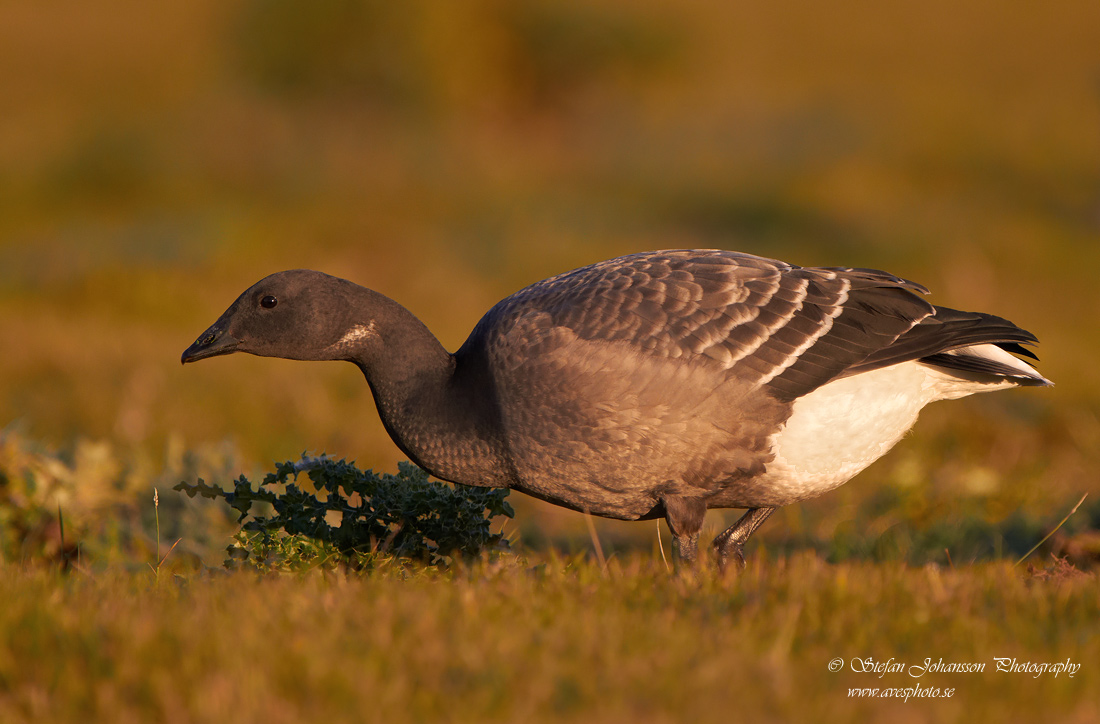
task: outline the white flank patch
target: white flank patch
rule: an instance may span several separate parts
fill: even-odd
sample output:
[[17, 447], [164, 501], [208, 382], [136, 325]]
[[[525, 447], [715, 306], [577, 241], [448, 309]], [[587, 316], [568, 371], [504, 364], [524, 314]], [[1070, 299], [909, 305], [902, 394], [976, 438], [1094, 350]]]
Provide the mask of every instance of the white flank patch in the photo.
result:
[[774, 483], [791, 488], [790, 493], [800, 499], [823, 493], [845, 482], [887, 452], [914, 424], [920, 410], [929, 400], [924, 390], [926, 374], [923, 368], [912, 361], [833, 381], [795, 401], [792, 414], [781, 431], [774, 436], [776, 458], [768, 472], [784, 479]]
[[[891, 449], [915, 423], [921, 409], [930, 402], [1016, 386], [1012, 379], [999, 379], [993, 382], [974, 379], [913, 361], [903, 363], [832, 381], [795, 401], [792, 413], [783, 428], [771, 438], [776, 456], [761, 483], [789, 502], [815, 497], [844, 483]], [[984, 347], [992, 347], [1015, 361], [1017, 369], [1032, 367], [991, 345], [967, 349], [987, 352]], [[993, 352], [991, 358], [1005, 361]]]

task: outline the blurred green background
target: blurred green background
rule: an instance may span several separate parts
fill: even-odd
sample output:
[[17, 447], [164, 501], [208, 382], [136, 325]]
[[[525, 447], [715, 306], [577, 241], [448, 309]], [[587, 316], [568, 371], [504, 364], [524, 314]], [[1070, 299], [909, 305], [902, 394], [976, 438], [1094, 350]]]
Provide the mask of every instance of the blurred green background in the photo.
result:
[[[621, 253], [667, 247], [722, 247], [782, 258], [795, 264], [882, 267], [930, 286], [937, 304], [998, 313], [1039, 335], [1042, 371], [1058, 385], [932, 407], [900, 448], [836, 494], [785, 511], [761, 533], [764, 544], [827, 538], [878, 541], [901, 520], [919, 527], [970, 516], [997, 524], [1022, 513], [1056, 521], [1084, 491], [1099, 491], [1100, 389], [1093, 362], [1100, 357], [1100, 4], [1073, 0], [1052, 5], [991, 2], [896, 4], [854, 0], [749, 4], [702, 0], [680, 3], [550, 0], [382, 1], [194, 0], [184, 3], [95, 0], [81, 3], [0, 2], [0, 350], [0, 467], [49, 471], [57, 498], [84, 526], [126, 510], [148, 531], [152, 484], [164, 490], [183, 476], [256, 470], [310, 449], [390, 471], [401, 457], [377, 419], [368, 388], [352, 365], [302, 363], [237, 356], [181, 368], [178, 355], [244, 289], [271, 271], [301, 267], [322, 270], [379, 290], [409, 307], [453, 350], [492, 303], [534, 280]], [[524, 500], [516, 524], [522, 541], [586, 535], [582, 517]], [[600, 523], [605, 543], [656, 538], [652, 525]], [[1100, 524], [1100, 508], [1090, 507], [1077, 525]], [[905, 536], [889, 543], [905, 555]]]

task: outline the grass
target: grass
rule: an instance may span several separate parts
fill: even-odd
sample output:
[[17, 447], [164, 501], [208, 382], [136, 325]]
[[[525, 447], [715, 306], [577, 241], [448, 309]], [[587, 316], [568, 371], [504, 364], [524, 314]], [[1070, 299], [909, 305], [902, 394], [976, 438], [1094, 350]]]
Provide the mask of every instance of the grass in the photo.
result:
[[[368, 576], [326, 575], [256, 576], [198, 573], [170, 578], [112, 573], [64, 576], [46, 570], [9, 567], [0, 571], [0, 720], [12, 723], [49, 721], [280, 721], [720, 722], [732, 716], [753, 721], [900, 719], [904, 721], [1092, 721], [1100, 715], [1100, 583], [1094, 574], [1044, 579], [999, 562], [959, 569], [826, 562], [811, 553], [779, 558], [755, 557], [743, 574], [723, 578], [711, 569], [670, 574], [648, 555], [611, 560], [605, 573], [595, 561], [553, 555], [485, 562], [450, 572], [383, 570]], [[850, 671], [851, 658], [885, 661], [986, 662], [984, 673], [885, 674], [881, 677]], [[898, 701], [849, 698], [849, 687], [914, 686], [954, 688], [951, 699]], [[1081, 665], [1075, 676], [996, 673], [995, 656], [1050, 663], [1068, 660]], [[827, 666], [836, 656], [846, 660], [843, 672], [831, 673]]]
[[[0, 439], [0, 511], [6, 522], [0, 561], [0, 722], [33, 722], [257, 721], [569, 721], [632, 722], [725, 721], [731, 710], [752, 721], [903, 719], [949, 721], [1033, 721], [1041, 716], [1086, 721], [1100, 715], [1099, 674], [1089, 663], [1100, 659], [1100, 582], [1087, 552], [1073, 564], [1051, 557], [1051, 543], [1020, 566], [1012, 562], [1052, 531], [1079, 537], [1096, 528], [1097, 505], [1051, 506], [1047, 516], [1016, 513], [1001, 521], [990, 517], [989, 500], [931, 485], [906, 487], [904, 474], [874, 491], [843, 491], [830, 506], [786, 508], [750, 547], [747, 570], [721, 576], [706, 558], [698, 570], [669, 568], [650, 524], [634, 524], [634, 538], [570, 513], [583, 536], [525, 540], [522, 531], [547, 522], [536, 514], [509, 532], [515, 551], [442, 570], [379, 558], [369, 572], [319, 571], [260, 575], [221, 567], [233, 525], [226, 525], [227, 506], [173, 492], [149, 501], [148, 489], [201, 471], [225, 485], [224, 454], [191, 454], [159, 473], [139, 455], [84, 442], [82, 454], [54, 453], [12, 434]], [[851, 670], [853, 659], [882, 661], [985, 662], [986, 672], [872, 675]], [[849, 697], [850, 687], [954, 688], [951, 699], [874, 700]], [[996, 657], [1024, 662], [1082, 664], [1073, 677], [996, 673]], [[47, 503], [64, 499], [64, 525]], [[98, 497], [77, 489], [81, 480], [99, 487]], [[831, 673], [827, 665], [839, 656], [845, 669]], [[132, 472], [115, 481], [103, 470]]]

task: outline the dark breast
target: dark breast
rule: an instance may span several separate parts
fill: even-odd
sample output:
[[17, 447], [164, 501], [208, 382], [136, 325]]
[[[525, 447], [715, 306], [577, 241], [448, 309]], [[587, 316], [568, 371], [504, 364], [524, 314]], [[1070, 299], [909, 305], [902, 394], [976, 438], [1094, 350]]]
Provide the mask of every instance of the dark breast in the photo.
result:
[[791, 401], [847, 371], [934, 312], [932, 307], [914, 293], [922, 287], [882, 272], [867, 270], [802, 268], [750, 255], [721, 251], [666, 251], [631, 255], [589, 266], [534, 284], [498, 303], [480, 322], [455, 358], [484, 366], [491, 381], [496, 421], [512, 473], [513, 487], [562, 505], [610, 517], [633, 519], [650, 514], [663, 494], [717, 497], [726, 486], [743, 486], [769, 463], [768, 439], [789, 414]]

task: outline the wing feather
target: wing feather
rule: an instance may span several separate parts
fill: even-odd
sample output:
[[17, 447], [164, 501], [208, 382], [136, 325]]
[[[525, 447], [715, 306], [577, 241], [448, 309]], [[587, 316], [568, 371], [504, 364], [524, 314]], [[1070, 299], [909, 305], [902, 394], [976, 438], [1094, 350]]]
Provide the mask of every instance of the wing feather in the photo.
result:
[[509, 347], [509, 359], [524, 359], [516, 350], [545, 341], [553, 328], [564, 328], [580, 339], [624, 344], [649, 356], [689, 360], [718, 366], [748, 386], [762, 387], [781, 400], [794, 400], [833, 379], [980, 343], [1001, 343], [1005, 350], [1036, 339], [1003, 318], [936, 307], [922, 298], [927, 288], [889, 273], [871, 269], [839, 267], [802, 267], [738, 252], [710, 250], [675, 250], [634, 254], [585, 267], [534, 284], [501, 301], [483, 318], [467, 343]]

